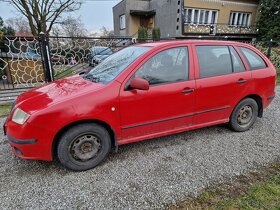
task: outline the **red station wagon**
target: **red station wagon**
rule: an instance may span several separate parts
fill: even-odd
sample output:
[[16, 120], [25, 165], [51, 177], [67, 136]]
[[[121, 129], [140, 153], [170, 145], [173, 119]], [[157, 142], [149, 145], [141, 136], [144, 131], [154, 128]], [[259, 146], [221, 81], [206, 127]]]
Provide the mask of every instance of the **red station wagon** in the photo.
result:
[[247, 44], [234, 42], [218, 41], [187, 40], [183, 41], [170, 41], [140, 44], [128, 47], [110, 56], [88, 73], [81, 75], [77, 75], [53, 82], [34, 89], [23, 94], [18, 97], [4, 126], [5, 133], [15, 155], [25, 159], [46, 160], [51, 161], [57, 156], [59, 161], [67, 168], [78, 171], [93, 168], [103, 161], [112, 149], [116, 149], [120, 145], [218, 124], [227, 123], [235, 131], [239, 132], [248, 130], [254, 123], [258, 117], [262, 117], [263, 111], [271, 102], [275, 96], [276, 70], [270, 61], [257, 49]]

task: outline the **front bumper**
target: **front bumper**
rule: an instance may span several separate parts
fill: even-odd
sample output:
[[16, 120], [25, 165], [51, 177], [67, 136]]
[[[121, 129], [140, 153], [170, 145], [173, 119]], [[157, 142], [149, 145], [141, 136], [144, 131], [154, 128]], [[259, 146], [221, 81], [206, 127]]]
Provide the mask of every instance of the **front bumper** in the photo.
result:
[[45, 160], [49, 161], [52, 160], [52, 137], [48, 131], [49, 130], [42, 129], [27, 123], [23, 126], [17, 124], [8, 119], [7, 119], [4, 125], [4, 131], [6, 135], [6, 139], [10, 145], [14, 154], [19, 157], [24, 159], [37, 160]]
[[25, 152], [28, 150], [29, 145], [35, 144], [38, 141], [35, 139], [22, 140], [16, 139], [8, 134], [7, 135], [7, 140], [10, 145], [11, 145], [13, 153], [17, 156], [21, 158], [28, 159], [37, 159], [34, 157], [26, 155], [29, 152]]

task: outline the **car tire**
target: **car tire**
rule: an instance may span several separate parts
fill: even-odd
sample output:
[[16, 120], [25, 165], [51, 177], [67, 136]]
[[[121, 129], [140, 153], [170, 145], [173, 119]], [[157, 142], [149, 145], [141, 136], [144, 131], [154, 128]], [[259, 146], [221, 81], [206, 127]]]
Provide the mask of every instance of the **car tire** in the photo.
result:
[[231, 115], [229, 124], [232, 130], [236, 131], [237, 132], [243, 132], [249, 130], [250, 128], [255, 122], [257, 118], [258, 114], [258, 105], [256, 101], [254, 99], [250, 98], [245, 98], [245, 99], [239, 102], [233, 111]]
[[111, 150], [111, 141], [110, 136], [107, 130], [103, 127], [98, 124], [94, 123], [87, 123], [73, 126], [63, 134], [60, 139], [57, 148], [57, 153], [58, 159], [63, 166], [69, 169], [76, 171], [82, 171], [94, 168], [104, 160], [108, 155]]

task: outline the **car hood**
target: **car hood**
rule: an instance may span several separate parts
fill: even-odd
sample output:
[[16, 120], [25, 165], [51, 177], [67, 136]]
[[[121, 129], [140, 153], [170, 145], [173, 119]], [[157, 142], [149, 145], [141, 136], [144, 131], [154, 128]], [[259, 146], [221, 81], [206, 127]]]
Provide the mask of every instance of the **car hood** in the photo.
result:
[[63, 101], [72, 99], [75, 100], [75, 97], [86, 93], [95, 91], [100, 89], [106, 85], [100, 83], [96, 83], [83, 79], [79, 74], [74, 76], [55, 81], [41, 86], [33, 89], [22, 94], [17, 98], [16, 104], [21, 107], [25, 111], [31, 113], [38, 110], [48, 107]]

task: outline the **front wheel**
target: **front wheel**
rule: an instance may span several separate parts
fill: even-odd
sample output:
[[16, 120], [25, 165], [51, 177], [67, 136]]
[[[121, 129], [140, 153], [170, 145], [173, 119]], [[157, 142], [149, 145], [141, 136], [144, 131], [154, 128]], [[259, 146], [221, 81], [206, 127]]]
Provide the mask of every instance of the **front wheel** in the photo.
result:
[[109, 153], [111, 149], [111, 141], [110, 136], [107, 130], [103, 127], [95, 123], [88, 123], [75, 126], [66, 131], [62, 136], [58, 144], [57, 151], [57, 155], [59, 160], [62, 165], [69, 169], [77, 171], [81, 171], [91, 169], [95, 167], [99, 164], [106, 158]]
[[241, 132], [249, 130], [250, 128], [255, 122], [257, 118], [258, 112], [258, 105], [256, 101], [254, 99], [250, 98], [247, 98], [238, 103], [238, 104], [233, 111], [231, 116], [229, 124], [230, 126], [234, 131]]

